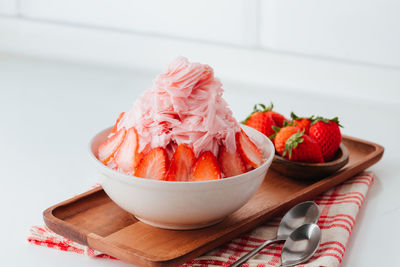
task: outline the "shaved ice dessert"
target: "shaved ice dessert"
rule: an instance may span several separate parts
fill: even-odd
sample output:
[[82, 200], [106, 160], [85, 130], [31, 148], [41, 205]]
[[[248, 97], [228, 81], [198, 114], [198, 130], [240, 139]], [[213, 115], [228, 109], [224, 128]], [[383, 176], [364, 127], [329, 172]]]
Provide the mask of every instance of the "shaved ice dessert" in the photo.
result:
[[263, 163], [261, 154], [257, 147], [241, 129], [239, 124], [234, 118], [231, 111], [222, 96], [223, 92], [221, 81], [214, 77], [213, 69], [208, 65], [189, 62], [185, 57], [178, 57], [168, 66], [167, 70], [156, 78], [152, 87], [146, 90], [135, 102], [131, 110], [120, 114], [106, 141], [98, 148], [98, 158], [107, 166], [118, 171], [138, 177], [170, 181], [198, 181], [220, 179], [241, 174], [258, 167]]

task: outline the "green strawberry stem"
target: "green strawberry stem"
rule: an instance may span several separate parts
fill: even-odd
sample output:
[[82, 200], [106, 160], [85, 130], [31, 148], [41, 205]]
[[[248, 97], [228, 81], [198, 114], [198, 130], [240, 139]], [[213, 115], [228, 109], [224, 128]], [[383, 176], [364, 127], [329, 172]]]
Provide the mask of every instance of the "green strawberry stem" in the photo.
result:
[[304, 119], [308, 119], [312, 121], [313, 119], [314, 121], [314, 115], [313, 115], [309, 117], [300, 117], [298, 116], [292, 111], [290, 115], [290, 116], [294, 122], [294, 120]]
[[[256, 104], [253, 109], [253, 113], [258, 112], [262, 112], [271, 111], [273, 108], [274, 107], [272, 101], [268, 107], [265, 106], [265, 104]], [[260, 109], [256, 106], [260, 106], [261, 109]]]
[[331, 121], [337, 124], [338, 124], [339, 127], [343, 128], [343, 127], [339, 122], [339, 121], [338, 117], [334, 117], [333, 119], [329, 119], [319, 116], [315, 118], [314, 118], [311, 123], [311, 125], [312, 125], [320, 121], [327, 123], [329, 123]]
[[285, 156], [287, 152], [288, 154], [289, 152], [289, 160], [290, 160], [292, 156], [292, 152], [298, 145], [304, 141], [304, 138], [300, 138], [304, 135], [304, 129], [303, 131], [295, 133], [286, 140], [285, 145], [285, 147], [282, 156]]

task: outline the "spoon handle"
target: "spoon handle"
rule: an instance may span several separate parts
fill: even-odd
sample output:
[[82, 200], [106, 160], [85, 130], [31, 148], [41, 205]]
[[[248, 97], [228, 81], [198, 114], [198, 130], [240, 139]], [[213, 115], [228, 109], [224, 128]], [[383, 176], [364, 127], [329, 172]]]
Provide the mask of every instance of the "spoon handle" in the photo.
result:
[[268, 240], [245, 255], [239, 259], [231, 265], [228, 267], [238, 267], [245, 262], [255, 255], [264, 248], [269, 245], [277, 242], [284, 241], [276, 238], [274, 239]]

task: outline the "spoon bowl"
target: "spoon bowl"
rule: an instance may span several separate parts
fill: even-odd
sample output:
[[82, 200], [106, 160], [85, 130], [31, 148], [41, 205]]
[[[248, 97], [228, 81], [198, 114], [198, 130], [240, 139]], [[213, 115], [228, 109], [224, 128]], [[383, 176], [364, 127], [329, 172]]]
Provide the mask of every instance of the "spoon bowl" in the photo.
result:
[[321, 232], [319, 227], [315, 224], [305, 224], [295, 230], [288, 238], [283, 247], [281, 254], [281, 261], [282, 267], [293, 266], [302, 263], [306, 261], [313, 256], [319, 246], [321, 239]]
[[316, 223], [319, 219], [320, 215], [320, 211], [318, 207], [315, 202], [311, 201], [307, 201], [299, 204], [290, 209], [284, 216], [281, 221], [278, 228], [277, 235], [274, 239], [269, 240], [265, 242], [242, 257], [235, 262], [229, 267], [237, 267], [244, 263], [264, 248], [269, 245], [278, 242], [287, 240], [292, 233], [296, 229], [305, 224], [311, 224]]
[[311, 201], [307, 201], [299, 204], [295, 206], [286, 213], [280, 222], [277, 234], [277, 239], [282, 240], [286, 240], [291, 234], [294, 230], [305, 224], [311, 224], [316, 223], [319, 219], [320, 215], [320, 211], [318, 207], [315, 202]]

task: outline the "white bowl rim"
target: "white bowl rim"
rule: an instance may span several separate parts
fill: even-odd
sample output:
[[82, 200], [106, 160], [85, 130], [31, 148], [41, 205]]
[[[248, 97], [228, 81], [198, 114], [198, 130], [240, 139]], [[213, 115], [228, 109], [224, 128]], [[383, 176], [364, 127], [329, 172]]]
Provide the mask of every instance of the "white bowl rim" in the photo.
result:
[[163, 184], [175, 185], [182, 184], [189, 185], [200, 184], [225, 183], [228, 181], [234, 181], [238, 180], [242, 177], [251, 174], [260, 170], [261, 168], [266, 167], [272, 163], [273, 158], [275, 155], [275, 148], [271, 140], [266, 136], [260, 132], [248, 126], [241, 124], [241, 127], [253, 132], [261, 136], [267, 144], [268, 147], [271, 148], [271, 152], [261, 165], [255, 169], [239, 175], [227, 177], [221, 179], [201, 181], [171, 181], [159, 180], [148, 178], [137, 177], [132, 175], [129, 175], [119, 171], [111, 169], [111, 168], [103, 164], [93, 153], [91, 148], [95, 138], [100, 133], [108, 129], [111, 129], [111, 127], [106, 128], [101, 131], [96, 133], [92, 138], [89, 143], [89, 154], [91, 159], [102, 169], [111, 174], [113, 174], [110, 178], [119, 180], [126, 183], [130, 184], [135, 182], [146, 183], [150, 185]]

